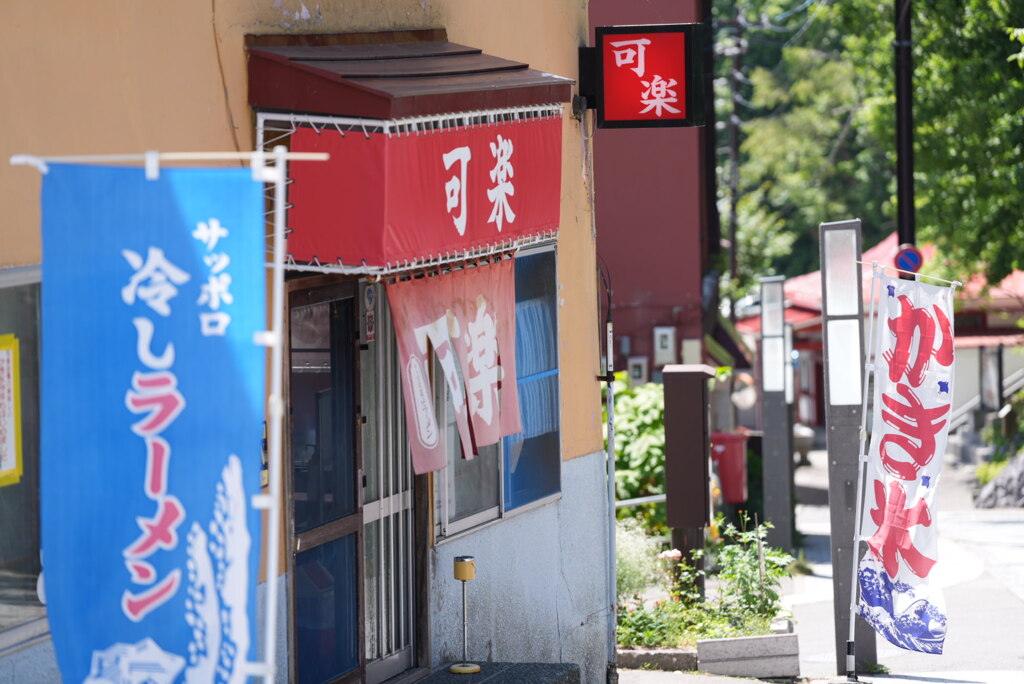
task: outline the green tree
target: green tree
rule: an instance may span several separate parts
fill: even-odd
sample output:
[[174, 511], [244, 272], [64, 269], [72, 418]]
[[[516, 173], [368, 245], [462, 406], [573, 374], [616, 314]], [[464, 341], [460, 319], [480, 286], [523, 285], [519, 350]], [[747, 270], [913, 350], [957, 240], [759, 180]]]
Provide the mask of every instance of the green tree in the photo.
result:
[[[735, 216], [739, 273], [725, 291], [735, 297], [751, 290], [760, 276], [778, 272], [792, 276], [817, 268], [817, 225], [823, 221], [859, 216], [864, 225], [864, 244], [868, 247], [895, 229], [895, 118], [893, 32], [894, 0], [799, 1], [733, 0], [715, 3], [719, 185], [723, 232]], [[918, 242], [931, 241], [938, 245], [947, 271], [961, 279], [980, 271], [995, 283], [1024, 262], [1024, 48], [1024, 4], [1018, 0], [920, 0], [913, 4], [915, 171]]]
[[863, 220], [868, 245], [894, 228], [886, 213], [893, 173], [884, 169], [884, 152], [871, 137], [863, 135], [860, 119], [865, 99], [854, 80], [852, 67], [843, 54], [842, 34], [825, 20], [815, 2], [744, 0], [716, 4], [718, 75], [716, 107], [720, 130], [719, 181], [723, 227], [736, 220], [738, 274], [726, 287], [726, 295], [736, 298], [755, 289], [759, 277], [773, 272], [793, 276], [818, 268], [817, 226], [820, 222], [855, 216]]
[[[1019, 55], [1008, 58], [1021, 36], [1011, 30], [1024, 25], [1024, 4], [1016, 0], [947, 0], [914, 3], [912, 20], [914, 72], [915, 184], [919, 241], [934, 241], [948, 268], [962, 279], [972, 272], [984, 272], [990, 282], [998, 282], [1012, 270], [1024, 267], [1024, 90]], [[863, 131], [887, 151], [886, 160], [894, 166], [894, 109], [892, 51], [892, 1], [853, 0], [834, 4], [822, 10], [822, 19], [837, 27], [843, 35], [843, 53], [854, 69], [857, 87], [864, 94]]]
[[860, 125], [865, 98], [855, 85], [852, 66], [837, 49], [793, 45], [785, 48], [775, 68], [757, 67], [750, 76], [754, 87], [752, 102], [764, 114], [749, 121], [743, 149], [745, 160], [740, 175], [748, 189], [740, 208], [748, 201], [767, 208], [777, 216], [793, 247], [775, 258], [774, 270], [790, 277], [818, 269], [817, 233], [820, 222], [853, 217], [862, 218], [866, 243], [872, 244], [893, 228], [886, 215], [891, 175], [880, 168], [885, 154], [874, 142], [861, 134]]

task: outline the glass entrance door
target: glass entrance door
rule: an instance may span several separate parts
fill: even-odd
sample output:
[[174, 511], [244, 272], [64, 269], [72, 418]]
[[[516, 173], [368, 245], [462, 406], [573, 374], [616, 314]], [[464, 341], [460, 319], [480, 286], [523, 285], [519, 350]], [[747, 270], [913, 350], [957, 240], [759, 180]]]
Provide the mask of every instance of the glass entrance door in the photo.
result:
[[359, 494], [361, 466], [359, 430], [357, 357], [358, 351], [356, 285], [347, 284], [293, 291], [290, 296], [290, 437], [290, 489], [293, 560], [291, 578], [294, 680], [302, 684], [362, 680], [362, 592], [363, 518]]

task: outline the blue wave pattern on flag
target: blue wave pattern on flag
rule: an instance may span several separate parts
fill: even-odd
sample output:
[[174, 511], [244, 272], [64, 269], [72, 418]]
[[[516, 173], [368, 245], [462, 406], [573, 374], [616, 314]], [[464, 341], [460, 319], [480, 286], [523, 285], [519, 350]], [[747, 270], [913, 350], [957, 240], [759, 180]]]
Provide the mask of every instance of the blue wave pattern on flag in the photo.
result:
[[942, 654], [948, 617], [941, 609], [924, 598], [919, 598], [913, 587], [903, 582], [890, 580], [883, 568], [871, 558], [861, 563], [858, 575], [861, 593], [859, 613], [874, 629], [891, 643], [902, 648], [932, 654]]

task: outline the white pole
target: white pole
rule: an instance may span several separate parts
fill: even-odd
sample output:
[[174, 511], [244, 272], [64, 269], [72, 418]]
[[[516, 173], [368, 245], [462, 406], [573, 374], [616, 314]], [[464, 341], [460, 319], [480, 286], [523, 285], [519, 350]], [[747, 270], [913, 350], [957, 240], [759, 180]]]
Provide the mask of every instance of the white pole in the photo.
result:
[[606, 325], [607, 336], [606, 345], [607, 368], [606, 397], [608, 422], [607, 423], [607, 462], [609, 558], [608, 562], [609, 606], [608, 634], [609, 662], [613, 667], [616, 663], [617, 615], [616, 527], [615, 458], [614, 399], [615, 401], [613, 363], [614, 354], [613, 347], [613, 329], [609, 302], [609, 313]]
[[283, 359], [285, 221], [286, 147], [277, 145], [273, 151], [275, 159], [275, 168], [266, 170], [266, 179], [275, 183], [271, 325], [271, 390], [268, 402], [269, 424], [268, 435], [269, 439], [268, 478], [270, 502], [268, 511], [266, 572], [267, 584], [265, 650], [266, 673], [264, 681], [273, 681], [276, 673], [276, 645], [278, 586], [282, 483]]
[[861, 423], [855, 498], [856, 504], [853, 531], [852, 554], [852, 570], [846, 669], [848, 681], [857, 681], [855, 649], [855, 625], [858, 590], [859, 545], [861, 538], [861, 520], [863, 513], [864, 479], [867, 460], [866, 447], [867, 433], [866, 429], [869, 380], [875, 369], [874, 362], [869, 356], [874, 350], [876, 287], [880, 283], [878, 266], [876, 262], [873, 266], [873, 274], [870, 295], [870, 311], [868, 319], [868, 342], [866, 348], [862, 388], [862, 419]]
[[[98, 164], [109, 163], [145, 163], [150, 156], [146, 153], [130, 153], [125, 154], [38, 156], [21, 154], [10, 157], [10, 163], [14, 165], [26, 164], [33, 165], [37, 162], [50, 163]], [[162, 152], [155, 155], [156, 159], [162, 162], [226, 161], [249, 161], [255, 156], [270, 156], [265, 152], [257, 150], [242, 152]], [[293, 160], [319, 161], [327, 159], [326, 153], [306, 153], [292, 152], [286, 154], [286, 158]]]

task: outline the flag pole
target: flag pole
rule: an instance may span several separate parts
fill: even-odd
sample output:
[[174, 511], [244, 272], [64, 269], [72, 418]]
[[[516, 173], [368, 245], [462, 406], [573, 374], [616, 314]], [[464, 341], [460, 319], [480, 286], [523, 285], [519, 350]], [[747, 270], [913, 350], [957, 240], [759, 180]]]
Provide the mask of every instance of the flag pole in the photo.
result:
[[862, 388], [862, 407], [855, 500], [856, 501], [852, 543], [852, 564], [851, 591], [846, 666], [847, 682], [857, 682], [855, 628], [858, 587], [859, 546], [861, 539], [861, 523], [863, 508], [865, 467], [867, 462], [866, 444], [867, 440], [867, 408], [870, 378], [874, 372], [874, 338], [876, 327], [876, 285], [880, 283], [879, 274], [881, 270], [877, 262], [873, 262], [872, 282], [871, 286], [867, 352], [866, 351]]
[[879, 271], [883, 271], [887, 270], [905, 274], [913, 275], [919, 282], [921, 278], [926, 278], [948, 284], [955, 287], [963, 287], [962, 281], [950, 280], [913, 271], [896, 268], [896, 267], [880, 265], [877, 261], [873, 262], [868, 262], [856, 260], [855, 263], [863, 265], [873, 265]]
[[[243, 152], [161, 152], [150, 151], [145, 153], [43, 156], [17, 154], [10, 157], [9, 161], [11, 165], [31, 165], [45, 175], [48, 171], [48, 164], [53, 163], [82, 164], [103, 164], [142, 163], [147, 165], [147, 172], [158, 171], [159, 162], [179, 163], [206, 162], [249, 161], [257, 171], [268, 160], [275, 158], [273, 152], [255, 150]], [[285, 152], [284, 158], [289, 161], [326, 161], [330, 156], [326, 153]]]

